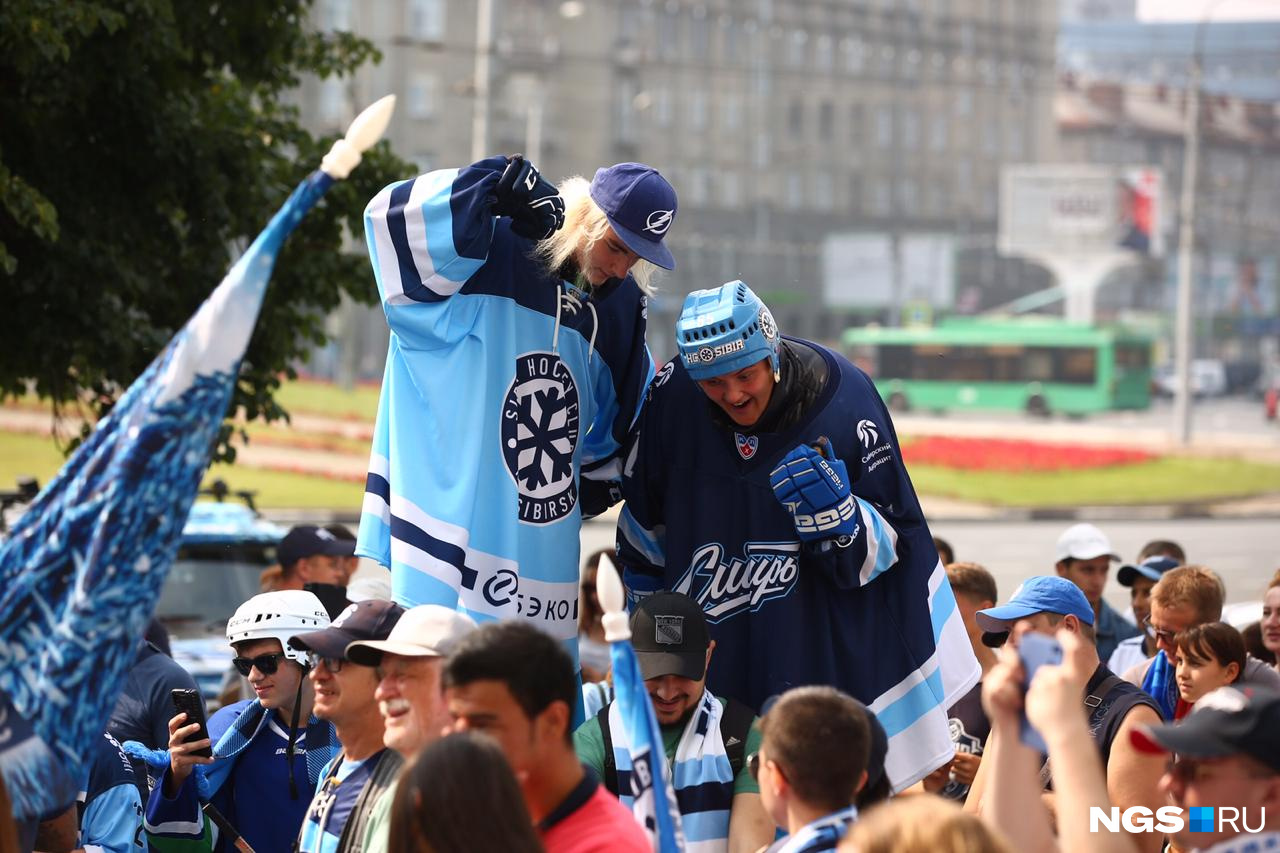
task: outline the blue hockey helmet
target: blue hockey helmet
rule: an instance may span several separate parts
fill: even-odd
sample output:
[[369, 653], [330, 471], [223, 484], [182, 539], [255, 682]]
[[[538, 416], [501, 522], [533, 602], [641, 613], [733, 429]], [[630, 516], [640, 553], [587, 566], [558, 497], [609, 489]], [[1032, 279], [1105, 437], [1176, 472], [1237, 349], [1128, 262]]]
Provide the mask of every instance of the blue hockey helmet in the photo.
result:
[[736, 280], [714, 289], [695, 291], [686, 297], [676, 325], [676, 338], [683, 365], [696, 382], [739, 370], [769, 357], [776, 382], [780, 376], [779, 351], [780, 338], [776, 324], [768, 308], [742, 280]]

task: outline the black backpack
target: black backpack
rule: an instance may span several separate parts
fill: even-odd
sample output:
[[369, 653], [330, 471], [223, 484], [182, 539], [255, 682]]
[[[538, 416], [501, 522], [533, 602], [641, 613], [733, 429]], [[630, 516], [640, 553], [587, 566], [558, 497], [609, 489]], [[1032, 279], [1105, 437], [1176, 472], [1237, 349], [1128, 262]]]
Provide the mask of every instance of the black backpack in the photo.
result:
[[[734, 779], [744, 766], [746, 743], [750, 727], [755, 718], [754, 710], [730, 697], [726, 703], [721, 716], [719, 727]], [[604, 741], [604, 773], [603, 784], [615, 797], [619, 795], [619, 781], [608, 718], [612, 702], [602, 708], [596, 715]]]

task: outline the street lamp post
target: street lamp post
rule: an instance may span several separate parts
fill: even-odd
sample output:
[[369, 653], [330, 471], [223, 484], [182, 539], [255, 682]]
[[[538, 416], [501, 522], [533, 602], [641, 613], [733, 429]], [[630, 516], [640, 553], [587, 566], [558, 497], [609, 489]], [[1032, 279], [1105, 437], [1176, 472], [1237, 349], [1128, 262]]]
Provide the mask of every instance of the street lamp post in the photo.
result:
[[1192, 428], [1191, 418], [1192, 412], [1191, 364], [1193, 346], [1192, 323], [1192, 296], [1195, 228], [1194, 220], [1200, 134], [1199, 108], [1203, 63], [1203, 35], [1214, 8], [1222, 0], [1213, 0], [1206, 8], [1196, 28], [1187, 97], [1183, 169], [1179, 208], [1179, 236], [1176, 310], [1174, 428], [1177, 441], [1184, 446], [1190, 444]]

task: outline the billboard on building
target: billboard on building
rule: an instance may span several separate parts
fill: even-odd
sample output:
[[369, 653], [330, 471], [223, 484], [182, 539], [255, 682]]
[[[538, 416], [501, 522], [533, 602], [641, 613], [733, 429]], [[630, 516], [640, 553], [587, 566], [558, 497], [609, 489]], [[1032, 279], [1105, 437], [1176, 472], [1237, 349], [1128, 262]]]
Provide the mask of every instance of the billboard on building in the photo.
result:
[[1073, 164], [1069, 165], [1006, 165], [1001, 172], [998, 245], [1001, 254], [1034, 258], [1057, 254], [1104, 254], [1128, 250], [1147, 257], [1162, 257], [1165, 250], [1163, 220], [1163, 174], [1157, 169], [1140, 166], [1098, 166]]
[[895, 268], [892, 236], [885, 233], [838, 233], [827, 235], [823, 245], [824, 302], [829, 306], [847, 308], [878, 308], [915, 301], [925, 302], [936, 308], [949, 308], [954, 302], [956, 241], [952, 234], [926, 233], [905, 234], [898, 237], [901, 262], [900, 287], [895, 301]]

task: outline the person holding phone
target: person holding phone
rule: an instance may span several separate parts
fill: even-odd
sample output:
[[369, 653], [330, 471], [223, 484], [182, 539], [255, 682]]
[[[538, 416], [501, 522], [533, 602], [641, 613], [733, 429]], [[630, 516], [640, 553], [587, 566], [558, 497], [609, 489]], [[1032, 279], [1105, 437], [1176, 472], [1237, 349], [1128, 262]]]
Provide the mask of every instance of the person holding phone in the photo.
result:
[[[1091, 672], [1081, 697], [1082, 714], [1087, 708], [1089, 733], [1105, 767], [1107, 789], [1112, 803], [1122, 809], [1141, 805], [1154, 810], [1163, 804], [1156, 787], [1163, 772], [1163, 763], [1134, 749], [1128, 734], [1139, 726], [1159, 724], [1162, 717], [1150, 696], [1109, 671], [1098, 657], [1093, 632], [1095, 617], [1093, 608], [1081, 590], [1067, 578], [1036, 575], [1020, 585], [1006, 604], [976, 612], [976, 624], [991, 636], [1007, 635], [1020, 654], [1028, 680], [1037, 665], [1061, 662], [1061, 650], [1050, 648], [1054, 643], [1028, 643], [1029, 649], [1021, 649], [1021, 638], [1031, 634], [1050, 642], [1059, 630], [1071, 631], [1085, 641], [1078, 653]], [[970, 790], [968, 802], [980, 808], [986, 784], [988, 762], [983, 762]], [[1046, 794], [1043, 800], [1053, 812], [1052, 769], [1042, 757], [1040, 780]], [[1134, 834], [1136, 849], [1153, 852], [1159, 848], [1159, 834]]]
[[[337, 754], [338, 745], [332, 724], [312, 715], [313, 691], [305, 676], [312, 667], [309, 653], [289, 646], [290, 637], [327, 628], [331, 621], [321, 601], [312, 593], [295, 589], [262, 593], [243, 603], [227, 623], [227, 638], [236, 655], [233, 664], [248, 679], [256, 697], [220, 708], [207, 722], [208, 738], [196, 738], [202, 723], [181, 711], [170, 720], [169, 763], [147, 802], [145, 826], [152, 849], [158, 852], [203, 850], [228, 853], [235, 848], [228, 833], [206, 819], [205, 805], [209, 805], [257, 852], [290, 850], [302, 825], [322, 768]], [[212, 758], [200, 754], [212, 749]]]

